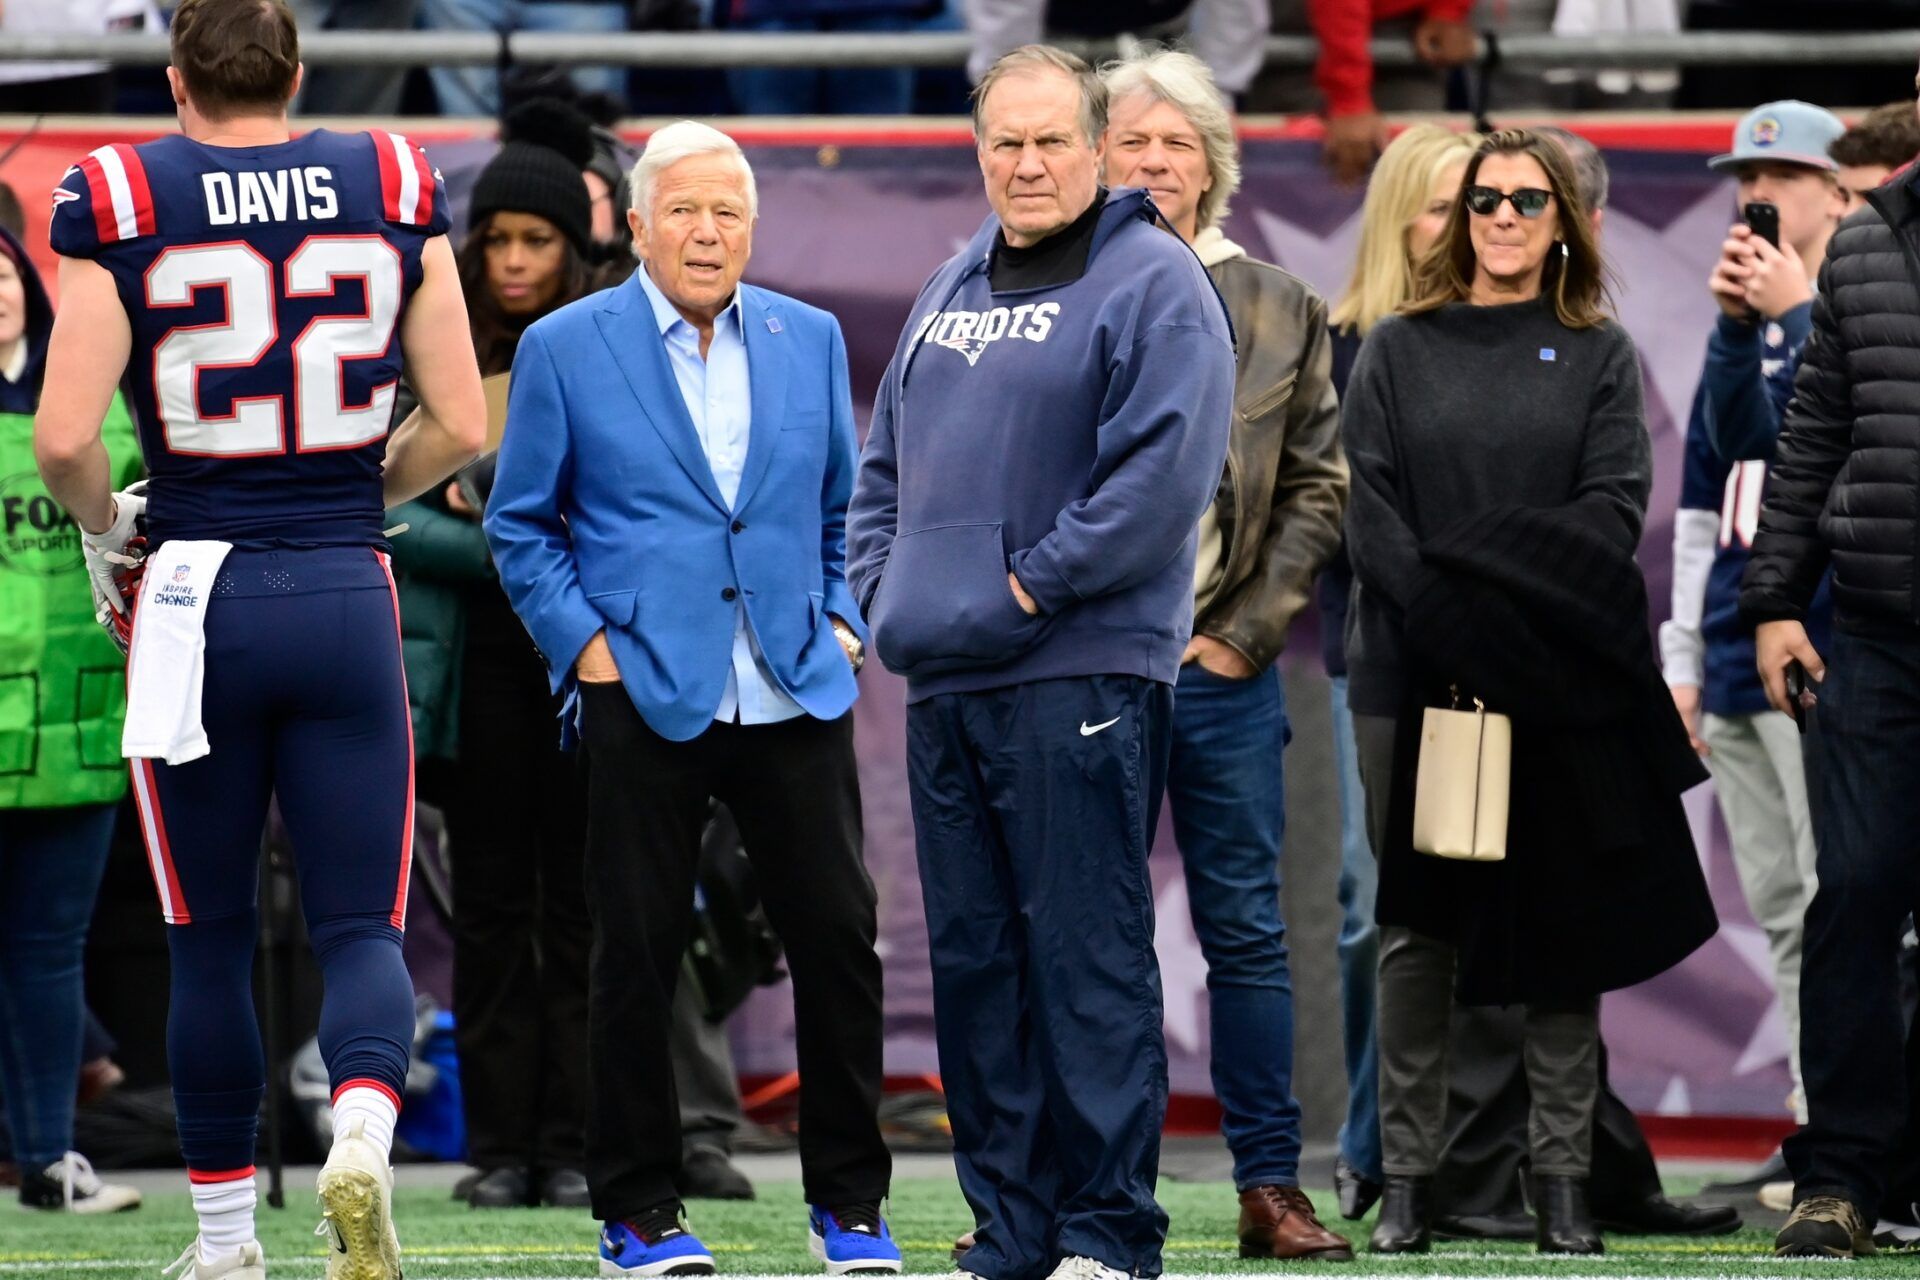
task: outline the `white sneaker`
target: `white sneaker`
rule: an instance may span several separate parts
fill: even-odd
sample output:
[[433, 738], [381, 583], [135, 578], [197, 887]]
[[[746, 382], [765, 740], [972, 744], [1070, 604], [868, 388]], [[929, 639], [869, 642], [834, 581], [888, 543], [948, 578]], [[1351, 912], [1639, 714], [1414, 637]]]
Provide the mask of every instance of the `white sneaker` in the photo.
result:
[[1051, 1273], [1049, 1280], [1132, 1280], [1127, 1273], [1110, 1267], [1097, 1259], [1081, 1256], [1070, 1256], [1063, 1259]]
[[391, 1215], [392, 1172], [384, 1156], [364, 1136], [364, 1122], [357, 1122], [351, 1130], [336, 1134], [328, 1158], [319, 1175], [317, 1187], [324, 1218], [315, 1234], [330, 1237], [332, 1246], [326, 1266], [326, 1280], [401, 1280], [400, 1250]]
[[187, 1280], [266, 1280], [266, 1270], [261, 1246], [256, 1242], [248, 1243], [233, 1253], [213, 1262], [202, 1261], [199, 1255], [199, 1242], [197, 1238], [175, 1263], [162, 1270], [162, 1275]]
[[87, 1158], [70, 1150], [61, 1159], [40, 1172], [23, 1176], [20, 1193], [20, 1202], [28, 1208], [84, 1214], [112, 1213], [134, 1209], [142, 1203], [141, 1193], [133, 1187], [106, 1183], [98, 1177]]
[[1793, 1207], [1794, 1184], [1791, 1179], [1763, 1184], [1756, 1193], [1756, 1199], [1762, 1207], [1777, 1213], [1790, 1213]]

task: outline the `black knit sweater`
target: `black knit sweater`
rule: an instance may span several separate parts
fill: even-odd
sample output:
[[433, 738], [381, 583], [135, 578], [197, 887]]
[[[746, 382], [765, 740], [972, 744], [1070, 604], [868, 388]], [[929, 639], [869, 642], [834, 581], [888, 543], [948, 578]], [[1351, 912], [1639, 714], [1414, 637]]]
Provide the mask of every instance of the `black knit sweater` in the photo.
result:
[[1578, 331], [1562, 325], [1549, 299], [1501, 306], [1450, 305], [1428, 313], [1385, 319], [1367, 336], [1342, 403], [1342, 435], [1353, 479], [1345, 530], [1357, 584], [1348, 631], [1350, 703], [1355, 714], [1395, 715], [1403, 703], [1406, 593], [1418, 567], [1421, 541], [1499, 506], [1552, 507], [1587, 499], [1611, 514], [1621, 545], [1630, 551], [1638, 543], [1651, 485], [1651, 461], [1638, 360], [1627, 333], [1612, 321]]

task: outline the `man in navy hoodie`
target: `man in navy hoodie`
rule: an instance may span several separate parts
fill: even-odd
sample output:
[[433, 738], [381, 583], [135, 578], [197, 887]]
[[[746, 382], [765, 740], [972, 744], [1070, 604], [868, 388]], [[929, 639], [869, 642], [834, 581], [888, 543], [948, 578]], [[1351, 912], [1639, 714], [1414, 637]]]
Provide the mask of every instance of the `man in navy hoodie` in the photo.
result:
[[1235, 355], [1223, 306], [1191, 249], [1160, 229], [1144, 191], [1099, 189], [1106, 93], [1081, 59], [1045, 46], [1024, 46], [999, 60], [976, 89], [974, 127], [992, 218], [923, 288], [880, 389], [849, 513], [850, 581], [885, 666], [907, 677], [909, 774], [933, 970], [938, 1044], [962, 1187], [975, 1213], [977, 1240], [960, 1265], [987, 1280], [1091, 1280], [1159, 1274], [1167, 1219], [1153, 1198], [1167, 1081], [1147, 860], [1169, 759], [1173, 686], [1191, 628], [1196, 527], [1221, 481], [1232, 406]]
[[[1807, 1122], [1800, 1072], [1800, 986], [1803, 922], [1816, 887], [1814, 825], [1804, 744], [1789, 719], [1771, 712], [1756, 661], [1754, 627], [1739, 616], [1740, 585], [1751, 555], [1770, 463], [1812, 323], [1815, 283], [1847, 200], [1827, 148], [1846, 131], [1838, 117], [1812, 104], [1787, 100], [1757, 106], [1735, 127], [1732, 150], [1709, 164], [1735, 178], [1741, 210], [1761, 201], [1777, 209], [1777, 246], [1740, 221], [1731, 228], [1708, 285], [1720, 309], [1687, 426], [1680, 500], [1674, 523], [1672, 615], [1659, 629], [1663, 667], [1677, 707], [1712, 775], [1745, 901], [1767, 939], [1786, 1036], [1792, 1091], [1787, 1103], [1801, 1125]], [[1815, 644], [1825, 651], [1832, 608], [1824, 586], [1816, 593], [1807, 620]], [[1769, 1208], [1790, 1207], [1792, 1185], [1775, 1183], [1761, 1197]]]

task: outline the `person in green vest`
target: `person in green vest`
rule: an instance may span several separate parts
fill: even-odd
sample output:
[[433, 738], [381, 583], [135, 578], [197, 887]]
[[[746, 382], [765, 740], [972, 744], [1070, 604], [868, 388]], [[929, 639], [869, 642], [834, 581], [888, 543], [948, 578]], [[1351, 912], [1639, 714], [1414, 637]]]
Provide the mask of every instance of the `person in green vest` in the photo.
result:
[[[53, 311], [38, 274], [15, 237], [0, 228], [0, 1078], [23, 1206], [46, 1210], [96, 1213], [135, 1208], [141, 1197], [133, 1188], [103, 1183], [73, 1146], [74, 1105], [82, 1042], [84, 943], [113, 833], [116, 808], [129, 783], [119, 744], [125, 704], [124, 657], [97, 624], [77, 523], [49, 497], [36, 468], [31, 436]], [[120, 489], [144, 473], [135, 430], [124, 404], [117, 396], [102, 431]]]

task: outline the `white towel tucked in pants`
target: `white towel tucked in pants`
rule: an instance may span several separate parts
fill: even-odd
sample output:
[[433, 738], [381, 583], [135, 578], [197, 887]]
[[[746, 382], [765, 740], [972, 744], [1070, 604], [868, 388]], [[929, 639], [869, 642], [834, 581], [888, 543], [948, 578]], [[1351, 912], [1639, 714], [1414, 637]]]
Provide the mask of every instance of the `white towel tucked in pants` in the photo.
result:
[[123, 757], [164, 759], [169, 765], [183, 764], [209, 754], [210, 747], [202, 722], [206, 611], [217, 573], [232, 547], [227, 541], [167, 541], [148, 557], [131, 642], [128, 671], [128, 699], [122, 746]]

